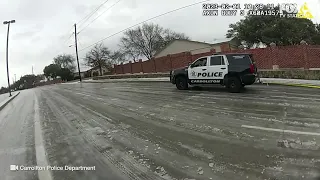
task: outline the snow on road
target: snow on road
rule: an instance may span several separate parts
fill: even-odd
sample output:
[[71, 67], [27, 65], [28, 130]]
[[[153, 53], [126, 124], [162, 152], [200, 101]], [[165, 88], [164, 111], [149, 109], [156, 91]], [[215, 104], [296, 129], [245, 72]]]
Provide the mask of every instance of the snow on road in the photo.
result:
[[[124, 84], [116, 83], [77, 85], [66, 86], [45, 91], [46, 94], [53, 94], [54, 100], [61, 108], [66, 109], [73, 114], [83, 114], [78, 119], [83, 119], [82, 124], [87, 123], [87, 130], [94, 129], [104, 136], [104, 142], [99, 140], [96, 145], [101, 149], [107, 148], [111, 156], [121, 156], [125, 167], [132, 167], [124, 171], [145, 173], [148, 178], [156, 178], [151, 172], [162, 178], [181, 179], [185, 178], [204, 179], [263, 179], [267, 177], [289, 177], [293, 179], [299, 179], [303, 176], [307, 178], [314, 175], [313, 171], [317, 168], [317, 163], [302, 154], [302, 150], [307, 151], [315, 160], [319, 157], [314, 151], [318, 150], [319, 138], [309, 134], [288, 134], [260, 131], [256, 129], [241, 128], [242, 125], [263, 127], [273, 129], [287, 129], [296, 132], [311, 132], [318, 133], [317, 127], [319, 114], [316, 110], [320, 107], [317, 101], [305, 102], [303, 98], [310, 98], [312, 89], [289, 88], [283, 92], [270, 90], [277, 90], [278, 86], [252, 86], [252, 89], [248, 88], [249, 96], [245, 94], [230, 94], [218, 87], [212, 90], [180, 92], [169, 84], [131, 82]], [[287, 161], [294, 156], [312, 163], [309, 167], [311, 171], [300, 171], [291, 176], [279, 172], [278, 166], [287, 171], [293, 171], [294, 166]], [[279, 142], [290, 139], [289, 146], [281, 146]], [[281, 96], [286, 93], [282, 100], [274, 96]], [[90, 114], [96, 118], [85, 117]], [[291, 152], [284, 151], [289, 148]], [[104, 148], [102, 144], [108, 144]], [[298, 99], [294, 96], [303, 97]]]
[[[243, 94], [231, 94], [219, 86], [211, 89], [183, 91], [176, 90], [171, 84], [158, 82], [150, 83], [133, 82], [124, 84], [111, 82], [103, 84], [92, 83], [80, 84], [66, 84], [39, 88], [34, 90], [37, 96], [40, 122], [48, 164], [53, 165], [96, 166], [96, 171], [51, 171], [53, 179], [110, 179], [142, 179], [146, 180], [167, 179], [227, 179], [309, 179], [319, 175], [318, 171], [320, 164], [319, 146], [320, 140], [319, 134], [320, 101], [305, 101], [316, 96], [315, 90], [302, 88], [257, 85], [249, 87]], [[0, 129], [6, 127], [2, 123], [9, 125], [12, 132], [18, 131], [7, 118], [6, 121], [0, 121]], [[27, 95], [19, 98], [26, 100], [31, 104], [36, 103], [34, 96]], [[27, 108], [21, 112], [34, 119], [33, 110]], [[19, 123], [23, 116], [10, 115], [17, 120], [12, 123]], [[0, 137], [0, 143], [5, 145], [11, 143]], [[12, 111], [21, 106], [16, 103], [16, 107], [11, 107]], [[5, 176], [12, 172], [4, 171]], [[23, 133], [16, 141], [24, 137]], [[20, 162], [14, 159], [10, 163]], [[2, 162], [3, 168], [7, 162]], [[1, 160], [6, 158], [0, 155]]]

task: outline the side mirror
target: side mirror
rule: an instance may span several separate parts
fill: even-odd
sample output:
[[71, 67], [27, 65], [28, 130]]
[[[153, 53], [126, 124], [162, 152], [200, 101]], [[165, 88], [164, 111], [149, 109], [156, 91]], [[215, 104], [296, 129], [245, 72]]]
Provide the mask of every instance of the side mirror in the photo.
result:
[[191, 69], [193, 67], [192, 64], [192, 63], [189, 62], [188, 65]]

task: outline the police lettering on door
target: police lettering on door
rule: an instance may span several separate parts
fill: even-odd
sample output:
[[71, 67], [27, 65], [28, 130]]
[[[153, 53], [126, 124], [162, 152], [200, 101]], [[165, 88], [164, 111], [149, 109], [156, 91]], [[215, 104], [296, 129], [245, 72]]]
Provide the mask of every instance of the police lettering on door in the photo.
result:
[[206, 72], [202, 73], [198, 73], [197, 76], [198, 77], [222, 77], [223, 72]]

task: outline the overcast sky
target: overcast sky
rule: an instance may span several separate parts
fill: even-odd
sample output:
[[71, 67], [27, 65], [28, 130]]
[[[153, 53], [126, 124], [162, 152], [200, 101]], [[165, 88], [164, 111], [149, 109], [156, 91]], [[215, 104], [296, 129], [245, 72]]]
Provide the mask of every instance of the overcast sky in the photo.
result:
[[[68, 46], [74, 44], [73, 37], [68, 39], [73, 31], [72, 27], [74, 23], [79, 21], [88, 14], [105, 1], [105, 0], [20, 0], [0, 0], [0, 12], [1, 22], [8, 20], [15, 19], [17, 23], [10, 25], [9, 58], [10, 82], [16, 73], [17, 80], [23, 75], [32, 73], [32, 65], [34, 68], [34, 73], [39, 74], [43, 73], [43, 68], [52, 62], [54, 57], [59, 54], [66, 53], [76, 54], [74, 48]], [[151, 0], [122, 0], [113, 7], [106, 11], [110, 6], [119, 0], [109, 0], [103, 7], [84, 24], [79, 23], [79, 31], [96, 17], [103, 13], [99, 18], [79, 34], [79, 50], [121, 30], [152, 17], [177, 8], [200, 1], [201, 0]], [[161, 17], [150, 21], [178, 32], [182, 32], [189, 36], [192, 40], [211, 42], [217, 39], [224, 39], [229, 24], [237, 21], [241, 18], [240, 16], [232, 17], [206, 17], [202, 16], [202, 5], [200, 4]], [[320, 7], [319, 0], [309, 0], [303, 1], [295, 0], [261, 1], [248, 0], [244, 1], [212, 0], [207, 3], [239, 3], [243, 6], [244, 3], [264, 3], [295, 2], [301, 5], [306, 1], [314, 17], [313, 21], [319, 23], [320, 15], [318, 11]], [[0, 86], [7, 86], [6, 73], [5, 52], [7, 27], [1, 23], [0, 34]], [[112, 50], [116, 50], [121, 33], [104, 41], [104, 44]], [[83, 58], [88, 48], [79, 52], [79, 58]]]

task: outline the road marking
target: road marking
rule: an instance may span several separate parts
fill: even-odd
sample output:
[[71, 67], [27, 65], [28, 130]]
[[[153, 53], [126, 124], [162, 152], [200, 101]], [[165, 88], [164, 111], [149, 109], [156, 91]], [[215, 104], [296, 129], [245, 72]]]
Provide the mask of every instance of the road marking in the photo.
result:
[[289, 84], [292, 86], [306, 87], [311, 88], [316, 88], [320, 89], [320, 86], [316, 85], [302, 84], [297, 85], [293, 84]]
[[133, 87], [127, 86], [129, 87], [125, 86], [122, 86], [118, 87], [111, 87], [101, 88], [105, 90], [109, 90], [116, 89], [114, 90], [119, 89], [130, 89]]
[[76, 93], [76, 94], [85, 96], [89, 96], [90, 98], [91, 95], [80, 93]]
[[279, 98], [286, 98], [290, 99], [305, 100], [320, 100], [320, 99], [315, 98], [311, 98], [297, 97], [291, 97], [287, 96], [283, 95], [285, 96], [272, 96], [270, 97]]
[[[40, 118], [39, 107], [37, 97], [35, 93], [35, 103], [34, 101], [35, 116], [34, 120], [35, 126], [35, 143], [36, 157], [37, 165], [42, 167], [46, 167], [49, 165], [47, 161], [45, 150], [43, 142], [42, 129], [41, 131]], [[39, 170], [38, 172], [38, 176], [39, 180], [52, 180], [52, 178], [51, 171], [49, 170], [43, 170], [45, 171]]]
[[212, 104], [216, 104], [216, 102], [208, 102], [206, 103]]
[[101, 117], [106, 119], [111, 122], [113, 122], [113, 120], [95, 111], [90, 109], [91, 108], [87, 108], [87, 107], [80, 104], [78, 105], [85, 109]]
[[294, 134], [309, 135], [320, 136], [320, 133], [310, 132], [299, 131], [289, 130], [280, 129], [270, 128], [261, 127], [257, 126], [242, 125], [240, 126], [244, 128], [255, 129], [267, 131], [279, 132], [288, 133]]
[[274, 84], [282, 85], [293, 86], [302, 87], [315, 88], [320, 89], [320, 86], [319, 85], [305, 84], [293, 84], [279, 83], [271, 83]]

